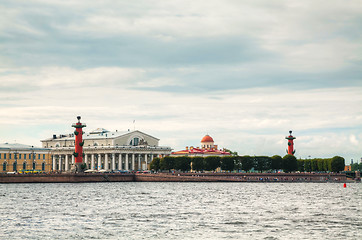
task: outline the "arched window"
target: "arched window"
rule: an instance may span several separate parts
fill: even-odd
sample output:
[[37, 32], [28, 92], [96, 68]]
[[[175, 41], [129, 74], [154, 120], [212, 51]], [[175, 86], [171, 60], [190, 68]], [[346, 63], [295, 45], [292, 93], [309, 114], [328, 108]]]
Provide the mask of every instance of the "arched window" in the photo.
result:
[[7, 163], [5, 161], [3, 164], [3, 171], [7, 171]]
[[60, 143], [56, 143], [55, 147], [60, 147]]
[[25, 171], [26, 167], [26, 162], [24, 162], [23, 164], [23, 168]]
[[33, 170], [37, 169], [36, 168], [36, 162], [34, 160], [33, 165]]

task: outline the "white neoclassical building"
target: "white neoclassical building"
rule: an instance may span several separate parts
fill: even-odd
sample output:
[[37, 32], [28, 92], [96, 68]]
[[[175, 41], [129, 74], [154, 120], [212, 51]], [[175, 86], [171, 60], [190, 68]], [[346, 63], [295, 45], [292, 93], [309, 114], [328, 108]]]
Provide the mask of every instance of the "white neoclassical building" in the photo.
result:
[[[102, 128], [99, 128], [91, 132], [82, 134], [84, 142], [83, 149], [84, 156], [83, 161], [87, 164], [87, 169], [98, 170], [125, 170], [130, 171], [147, 170], [150, 162], [156, 157], [163, 157], [171, 154], [171, 147], [159, 146], [159, 139], [137, 130], [133, 131], [121, 132], [117, 131], [113, 132], [108, 131]], [[58, 171], [70, 171], [74, 161], [74, 145], [75, 137], [73, 133], [64, 135], [53, 135], [52, 138], [41, 140], [43, 148], [50, 148], [52, 155], [52, 169]]]

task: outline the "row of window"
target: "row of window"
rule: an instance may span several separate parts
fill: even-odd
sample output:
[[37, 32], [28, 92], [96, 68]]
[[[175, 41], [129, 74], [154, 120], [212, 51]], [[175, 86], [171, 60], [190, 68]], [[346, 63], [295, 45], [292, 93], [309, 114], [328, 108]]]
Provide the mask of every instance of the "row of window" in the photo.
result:
[[0, 159], [7, 159], [7, 157], [8, 155], [8, 159], [22, 159], [26, 160], [28, 156], [28, 159], [36, 159], [37, 156], [37, 159], [41, 159], [41, 155], [42, 155], [42, 159], [44, 160], [46, 154], [34, 154], [32, 158], [32, 153], [26, 154], [16, 153], [12, 154], [10, 153], [7, 155], [7, 153], [0, 153]]
[[[3, 171], [7, 171], [7, 167], [8, 165], [5, 161], [3, 164]], [[15, 161], [13, 164], [13, 171], [17, 171], [17, 164]], [[23, 170], [26, 170], [27, 169], [27, 165], [25, 161], [23, 164]], [[35, 170], [36, 168], [36, 164], [37, 163], [33, 162], [32, 166], [33, 168], [31, 169]], [[45, 171], [45, 162], [43, 162], [42, 165], [42, 171]]]

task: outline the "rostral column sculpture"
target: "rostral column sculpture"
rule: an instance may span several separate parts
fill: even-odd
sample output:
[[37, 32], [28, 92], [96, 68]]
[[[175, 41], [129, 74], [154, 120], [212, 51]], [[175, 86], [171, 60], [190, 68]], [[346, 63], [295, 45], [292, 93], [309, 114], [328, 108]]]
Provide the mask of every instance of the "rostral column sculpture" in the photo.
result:
[[81, 167], [81, 166], [83, 163], [83, 148], [84, 142], [82, 138], [83, 132], [82, 128], [87, 126], [85, 125], [87, 124], [82, 124], [80, 121], [81, 117], [79, 116], [77, 116], [78, 122], [73, 124], [72, 127], [76, 128], [75, 129], [74, 133], [75, 137], [75, 150], [73, 154], [75, 158], [75, 162], [76, 172], [79, 172], [83, 170]]
[[285, 137], [288, 141], [288, 148], [287, 153], [291, 155], [295, 155], [293, 154], [295, 153], [293, 140], [296, 139], [293, 135], [292, 137], [292, 131], [289, 131], [289, 133], [290, 135], [286, 137]]

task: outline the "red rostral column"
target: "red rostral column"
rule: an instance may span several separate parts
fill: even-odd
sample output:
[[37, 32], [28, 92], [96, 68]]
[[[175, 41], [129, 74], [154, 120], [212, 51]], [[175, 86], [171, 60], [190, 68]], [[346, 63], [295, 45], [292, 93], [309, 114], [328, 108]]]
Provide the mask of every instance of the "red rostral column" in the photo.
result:
[[288, 141], [288, 148], [287, 153], [291, 155], [295, 155], [293, 154], [295, 153], [293, 140], [296, 139], [295, 137], [291, 135], [292, 133], [292, 131], [289, 131], [289, 134], [291, 134], [287, 137], [286, 138]]
[[76, 128], [75, 129], [74, 133], [75, 135], [75, 150], [73, 154], [75, 158], [76, 171], [78, 172], [81, 171], [81, 165], [83, 162], [83, 147], [84, 143], [82, 138], [83, 132], [82, 128], [87, 126], [84, 124], [80, 123], [81, 116], [77, 116], [78, 122], [73, 124], [72, 127]]

